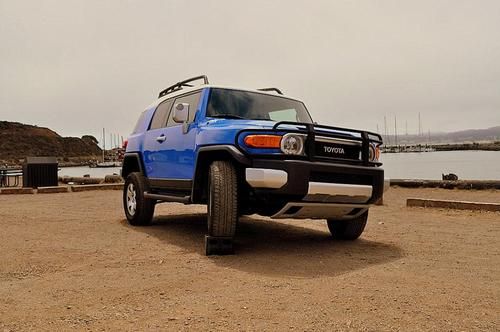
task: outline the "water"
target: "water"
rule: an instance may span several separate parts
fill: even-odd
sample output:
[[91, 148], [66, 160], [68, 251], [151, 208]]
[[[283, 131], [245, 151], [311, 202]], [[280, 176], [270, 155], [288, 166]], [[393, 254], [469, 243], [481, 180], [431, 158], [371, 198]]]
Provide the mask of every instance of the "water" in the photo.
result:
[[500, 180], [500, 151], [444, 151], [442, 152], [406, 153], [385, 153], [381, 155], [386, 178], [419, 179], [441, 179], [441, 173], [455, 173], [460, 179], [475, 180]]
[[100, 168], [91, 168], [87, 166], [80, 166], [78, 167], [62, 167], [58, 173], [59, 176], [81, 177], [86, 174], [88, 174], [92, 177], [103, 178], [107, 175], [112, 175], [113, 173], [120, 174], [121, 167]]
[[[446, 151], [444, 152], [406, 153], [386, 153], [382, 154], [382, 160], [386, 178], [437, 179], [441, 179], [441, 173], [454, 173], [458, 175], [459, 179], [480, 180], [500, 180], [500, 151]], [[59, 172], [60, 176], [66, 175], [71, 176], [82, 176], [87, 173], [92, 177], [98, 177], [102, 178], [106, 175], [115, 173], [120, 174], [121, 167], [103, 168], [75, 167], [62, 168]]]

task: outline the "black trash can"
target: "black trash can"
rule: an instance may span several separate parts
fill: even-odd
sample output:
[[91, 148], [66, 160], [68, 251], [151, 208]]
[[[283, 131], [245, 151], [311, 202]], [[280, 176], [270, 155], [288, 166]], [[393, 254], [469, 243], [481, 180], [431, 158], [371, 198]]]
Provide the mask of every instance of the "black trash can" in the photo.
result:
[[51, 186], [58, 186], [58, 163], [56, 157], [26, 157], [25, 161], [23, 165], [23, 187], [28, 187], [33, 188]]

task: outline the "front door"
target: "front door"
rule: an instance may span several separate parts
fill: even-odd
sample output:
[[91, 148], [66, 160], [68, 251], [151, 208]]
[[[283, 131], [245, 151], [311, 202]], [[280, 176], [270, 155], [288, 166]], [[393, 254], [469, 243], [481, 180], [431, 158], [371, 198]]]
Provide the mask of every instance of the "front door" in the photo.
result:
[[[166, 101], [159, 105], [156, 111], [151, 124], [151, 128], [146, 134], [143, 150], [144, 152], [144, 160], [147, 176], [152, 184], [175, 185], [176, 179], [180, 182], [191, 181], [194, 173], [194, 165], [195, 161], [194, 150], [196, 131], [192, 122], [198, 107], [200, 96], [200, 91], [180, 96]], [[173, 108], [179, 103], [186, 103], [190, 104], [189, 117], [190, 124], [187, 133], [183, 134], [183, 125], [173, 121]]]

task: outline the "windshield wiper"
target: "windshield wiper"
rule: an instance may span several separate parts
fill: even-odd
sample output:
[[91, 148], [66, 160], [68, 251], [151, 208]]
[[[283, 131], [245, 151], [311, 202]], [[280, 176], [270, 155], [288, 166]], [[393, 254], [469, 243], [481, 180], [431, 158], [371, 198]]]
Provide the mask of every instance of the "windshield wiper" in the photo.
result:
[[229, 114], [217, 114], [213, 115], [208, 115], [209, 117], [220, 118], [237, 119], [246, 119], [245, 117], [237, 116], [239, 115]]

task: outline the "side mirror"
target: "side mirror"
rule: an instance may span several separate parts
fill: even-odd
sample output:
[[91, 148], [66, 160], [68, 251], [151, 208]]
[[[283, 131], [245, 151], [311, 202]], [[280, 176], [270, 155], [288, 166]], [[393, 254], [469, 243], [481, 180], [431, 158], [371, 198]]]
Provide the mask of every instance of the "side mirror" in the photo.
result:
[[173, 117], [174, 122], [179, 123], [185, 123], [188, 121], [189, 113], [189, 104], [187, 103], [180, 103], [176, 105], [175, 105]]

